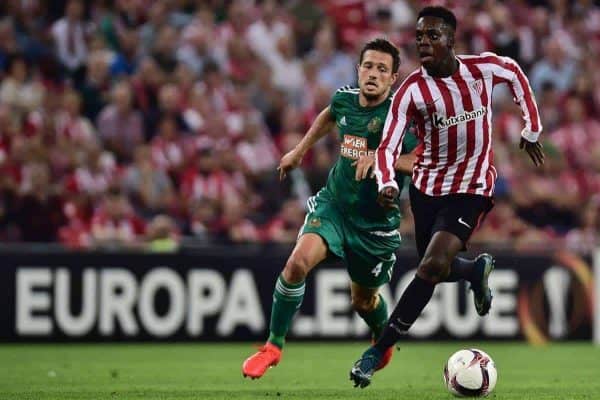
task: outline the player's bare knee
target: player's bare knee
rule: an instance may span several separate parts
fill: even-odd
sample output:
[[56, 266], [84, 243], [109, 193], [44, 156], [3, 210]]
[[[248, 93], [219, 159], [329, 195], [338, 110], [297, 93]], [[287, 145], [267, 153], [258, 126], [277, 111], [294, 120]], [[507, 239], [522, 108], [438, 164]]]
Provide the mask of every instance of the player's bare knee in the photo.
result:
[[298, 283], [303, 281], [306, 277], [312, 266], [308, 257], [293, 253], [288, 259], [282, 273], [283, 277], [287, 283]]
[[441, 282], [447, 277], [449, 269], [449, 261], [445, 257], [433, 256], [426, 256], [422, 261], [418, 268], [417, 273], [418, 276], [423, 279], [434, 284]]
[[377, 295], [370, 296], [368, 297], [364, 297], [352, 295], [351, 300], [352, 307], [354, 311], [361, 315], [363, 314], [367, 314], [371, 312], [376, 308], [377, 302]]

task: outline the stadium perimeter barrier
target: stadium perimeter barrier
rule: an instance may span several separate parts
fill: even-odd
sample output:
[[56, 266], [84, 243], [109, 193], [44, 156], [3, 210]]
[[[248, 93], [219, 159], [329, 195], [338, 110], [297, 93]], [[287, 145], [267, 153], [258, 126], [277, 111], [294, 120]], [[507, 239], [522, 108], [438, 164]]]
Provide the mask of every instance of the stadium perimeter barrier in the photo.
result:
[[[1, 247], [0, 292], [5, 297], [0, 312], [0, 342], [45, 342], [172, 341], [263, 341], [267, 334], [274, 282], [291, 249], [284, 246], [214, 246], [170, 254], [107, 252], [73, 252], [60, 249]], [[536, 345], [555, 340], [593, 340], [600, 344], [600, 307], [594, 301], [594, 292], [600, 293], [600, 271], [600, 249], [594, 256], [580, 256], [564, 251], [531, 254], [510, 252], [496, 254], [497, 266], [490, 283], [494, 291], [494, 302], [490, 314], [483, 319], [477, 316], [466, 284], [442, 284], [437, 287], [432, 300], [409, 334], [413, 339], [526, 340]], [[368, 337], [367, 327], [350, 308], [349, 277], [340, 262], [327, 262], [315, 269], [307, 281], [307, 289], [302, 307], [292, 327], [290, 338], [297, 340], [354, 340]], [[390, 304], [394, 303], [413, 276], [417, 260], [414, 251], [398, 252], [396, 266], [389, 285], [383, 287], [382, 294]]]

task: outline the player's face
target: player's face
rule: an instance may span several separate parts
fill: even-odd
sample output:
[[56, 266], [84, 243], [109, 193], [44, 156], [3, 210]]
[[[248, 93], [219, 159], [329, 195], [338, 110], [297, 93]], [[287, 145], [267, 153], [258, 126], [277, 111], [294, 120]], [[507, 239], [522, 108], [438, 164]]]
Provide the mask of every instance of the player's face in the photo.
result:
[[447, 58], [454, 45], [454, 40], [451, 27], [450, 29], [441, 18], [428, 16], [420, 18], [417, 22], [416, 31], [416, 44], [419, 57], [422, 64], [425, 68], [434, 68], [442, 63], [443, 60]]
[[369, 100], [376, 99], [387, 94], [397, 77], [397, 73], [393, 73], [393, 59], [391, 55], [387, 53], [374, 50], [367, 50], [363, 55], [362, 61], [358, 68], [358, 82], [361, 94]]

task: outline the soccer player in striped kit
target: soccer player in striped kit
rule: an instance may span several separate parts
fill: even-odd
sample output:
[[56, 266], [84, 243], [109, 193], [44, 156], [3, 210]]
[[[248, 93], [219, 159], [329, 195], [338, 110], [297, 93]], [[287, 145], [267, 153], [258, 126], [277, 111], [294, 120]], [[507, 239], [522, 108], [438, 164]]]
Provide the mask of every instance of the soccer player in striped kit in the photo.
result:
[[478, 56], [456, 56], [454, 50], [456, 19], [451, 11], [442, 7], [426, 7], [418, 15], [416, 30], [416, 44], [422, 66], [407, 77], [395, 94], [384, 124], [384, 135], [376, 153], [375, 173], [379, 190], [378, 203], [384, 206], [392, 206], [398, 193], [394, 178], [393, 162], [400, 152], [405, 127], [412, 122], [417, 125], [417, 135], [423, 144], [413, 168], [410, 198], [415, 221], [415, 233], [420, 261], [415, 277], [403, 293], [378, 341], [364, 353], [351, 370], [350, 377], [356, 386], [364, 387], [369, 384], [382, 355], [406, 334], [431, 298], [436, 284], [464, 279], [470, 281], [476, 309], [479, 315], [487, 314], [491, 305], [492, 296], [488, 285], [488, 277], [494, 266], [494, 259], [486, 253], [471, 261], [456, 256], [464, 249], [470, 236], [493, 206], [492, 197], [496, 178], [491, 141], [492, 112], [491, 105], [493, 87], [499, 84], [507, 84], [521, 109], [525, 124], [520, 145], [537, 167], [543, 163], [544, 155], [538, 137], [542, 129], [537, 106], [526, 76], [514, 60], [491, 53], [484, 53]]

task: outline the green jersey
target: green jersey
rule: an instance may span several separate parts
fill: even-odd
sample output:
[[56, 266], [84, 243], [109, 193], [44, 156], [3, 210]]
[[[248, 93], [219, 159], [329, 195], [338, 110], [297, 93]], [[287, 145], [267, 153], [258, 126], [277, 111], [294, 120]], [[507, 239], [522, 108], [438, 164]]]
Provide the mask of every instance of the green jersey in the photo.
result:
[[[326, 184], [326, 188], [332, 195], [348, 222], [361, 229], [372, 230], [390, 230], [395, 229], [399, 226], [401, 216], [399, 210], [384, 210], [376, 201], [378, 190], [375, 179], [370, 177], [360, 181], [355, 181], [355, 167], [351, 164], [364, 155], [374, 155], [382, 137], [384, 121], [391, 103], [392, 94], [383, 102], [376, 106], [370, 107], [364, 107], [359, 104], [359, 88], [343, 87], [334, 94], [330, 106], [330, 112], [335, 120], [339, 131], [340, 145], [340, 156], [330, 172]], [[403, 154], [412, 151], [417, 143], [417, 138], [408, 131], [404, 138], [402, 149]], [[404, 187], [406, 176], [397, 173], [396, 178], [400, 191]]]

